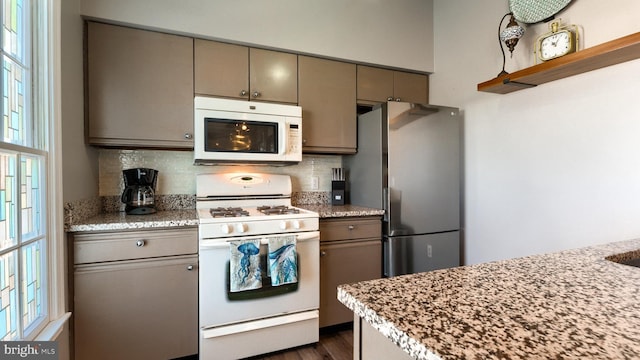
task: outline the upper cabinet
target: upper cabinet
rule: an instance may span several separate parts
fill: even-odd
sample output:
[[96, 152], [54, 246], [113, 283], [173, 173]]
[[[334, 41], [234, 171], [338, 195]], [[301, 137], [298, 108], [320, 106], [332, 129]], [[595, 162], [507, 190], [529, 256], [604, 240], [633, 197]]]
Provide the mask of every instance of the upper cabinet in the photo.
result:
[[300, 55], [298, 60], [299, 64], [298, 82], [299, 90], [299, 104], [302, 108], [303, 129], [303, 151], [314, 153], [339, 153], [344, 154], [356, 152], [357, 142], [356, 87], [356, 64], [346, 63]]
[[249, 99], [249, 48], [242, 46], [198, 39], [194, 39], [194, 75], [195, 94], [208, 95], [244, 99]]
[[419, 74], [358, 65], [357, 68], [357, 98], [359, 103], [368, 104], [372, 104], [389, 101], [398, 101], [428, 104], [428, 76], [423, 74]]
[[86, 78], [87, 84], [88, 142], [93, 145], [126, 147], [181, 148], [193, 148], [193, 38], [91, 22], [87, 22]]
[[88, 140], [91, 145], [131, 148], [193, 149], [193, 96], [197, 95], [300, 105], [303, 111], [303, 149], [304, 153], [351, 154], [357, 151], [357, 104], [374, 104], [390, 100], [420, 103], [428, 103], [428, 75], [392, 70], [314, 57], [206, 40], [88, 21], [86, 55], [86, 92]]
[[225, 97], [249, 100], [296, 104], [298, 100], [297, 91], [297, 55], [289, 53], [260, 49], [199, 39], [195, 39], [194, 58], [195, 77], [195, 94]]

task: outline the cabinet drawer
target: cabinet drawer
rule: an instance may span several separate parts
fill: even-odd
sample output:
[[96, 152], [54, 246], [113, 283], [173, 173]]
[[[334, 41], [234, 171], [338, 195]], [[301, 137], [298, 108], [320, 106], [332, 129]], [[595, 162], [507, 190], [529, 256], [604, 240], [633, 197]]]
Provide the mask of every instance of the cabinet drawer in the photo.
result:
[[321, 242], [324, 241], [329, 241], [353, 239], [380, 238], [381, 236], [381, 221], [379, 217], [368, 217], [366, 218], [349, 218], [325, 220], [321, 220], [319, 225]]
[[123, 232], [78, 234], [74, 235], [74, 264], [90, 263], [110, 261], [137, 259], [166, 256], [189, 254], [197, 254], [198, 248], [197, 227], [166, 230], [156, 230]]

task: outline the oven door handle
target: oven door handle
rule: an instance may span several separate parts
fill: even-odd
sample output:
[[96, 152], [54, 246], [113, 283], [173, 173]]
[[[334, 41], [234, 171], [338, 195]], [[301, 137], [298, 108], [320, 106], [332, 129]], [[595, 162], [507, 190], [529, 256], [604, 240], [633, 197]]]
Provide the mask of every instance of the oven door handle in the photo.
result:
[[318, 321], [319, 315], [319, 310], [312, 310], [308, 311], [263, 319], [225, 326], [215, 327], [217, 328], [202, 329], [202, 336], [204, 339], [208, 339], [243, 333], [254, 330], [258, 330], [273, 327], [310, 321]]
[[[218, 240], [213, 240], [201, 239], [199, 247], [202, 249], [206, 249], [229, 248], [229, 241], [240, 240], [236, 237], [235, 239], [222, 241]], [[302, 242], [317, 239], [319, 240], [319, 231], [312, 231], [308, 232], [300, 233], [296, 234], [296, 239], [298, 242]], [[268, 238], [275, 235], [271, 235], [269, 236], [259, 237], [253, 239], [260, 239], [260, 245], [266, 245], [269, 243]], [[245, 239], [250, 239], [249, 237]]]

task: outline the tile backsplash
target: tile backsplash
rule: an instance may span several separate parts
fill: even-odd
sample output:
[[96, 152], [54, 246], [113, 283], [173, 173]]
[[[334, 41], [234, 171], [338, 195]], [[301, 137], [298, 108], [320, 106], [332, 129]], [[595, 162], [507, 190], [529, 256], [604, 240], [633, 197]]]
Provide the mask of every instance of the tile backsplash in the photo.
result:
[[[304, 155], [302, 160], [299, 164], [286, 166], [217, 166], [193, 165], [193, 151], [139, 150], [101, 149], [99, 153], [99, 174], [100, 178], [99, 191], [99, 196], [119, 196], [123, 190], [122, 170], [131, 168], [142, 167], [152, 168], [159, 171], [156, 193], [161, 195], [176, 194], [195, 194], [195, 174], [206, 173], [234, 172], [248, 171], [269, 173], [286, 174], [291, 175], [293, 192], [331, 192], [331, 168], [342, 167], [342, 157], [338, 155]], [[316, 175], [319, 180], [319, 189], [312, 189], [312, 179]]]

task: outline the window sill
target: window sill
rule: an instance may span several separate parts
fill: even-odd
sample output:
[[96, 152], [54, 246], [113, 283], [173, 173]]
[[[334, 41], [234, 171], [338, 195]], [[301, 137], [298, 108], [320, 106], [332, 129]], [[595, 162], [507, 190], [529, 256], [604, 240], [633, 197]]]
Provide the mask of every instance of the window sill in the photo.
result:
[[67, 323], [72, 313], [68, 312], [63, 314], [60, 318], [52, 321], [37, 335], [35, 340], [40, 341], [54, 341], [59, 336], [63, 329], [65, 324]]

